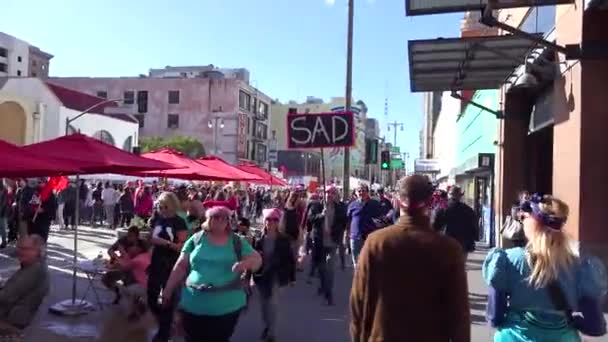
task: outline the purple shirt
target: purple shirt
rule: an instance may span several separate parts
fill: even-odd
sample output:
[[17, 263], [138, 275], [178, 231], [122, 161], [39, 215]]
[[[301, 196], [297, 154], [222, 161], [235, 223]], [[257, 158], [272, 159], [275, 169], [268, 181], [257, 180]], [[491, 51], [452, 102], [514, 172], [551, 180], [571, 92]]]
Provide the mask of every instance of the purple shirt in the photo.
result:
[[366, 203], [358, 200], [350, 203], [347, 213], [349, 218], [351, 219], [350, 230], [350, 235], [351, 239], [365, 239], [369, 233], [373, 232], [377, 228], [372, 218], [378, 218], [382, 216], [383, 210], [379, 201], [370, 198]]

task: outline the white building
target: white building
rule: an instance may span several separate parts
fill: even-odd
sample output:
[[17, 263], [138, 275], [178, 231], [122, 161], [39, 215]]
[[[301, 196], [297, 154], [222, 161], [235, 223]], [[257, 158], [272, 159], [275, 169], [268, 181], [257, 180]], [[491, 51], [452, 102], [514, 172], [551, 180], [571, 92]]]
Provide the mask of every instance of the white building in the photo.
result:
[[21, 77], [35, 77], [48, 78], [50, 60], [53, 56], [26, 42], [10, 35], [0, 32], [0, 77], [12, 76]]
[[129, 114], [112, 114], [106, 113], [108, 107], [116, 105], [112, 103], [104, 103], [105, 99], [86, 94], [51, 83], [38, 78], [29, 77], [25, 78], [16, 77], [0, 78], [0, 139], [19, 145], [29, 144], [56, 138], [66, 134], [66, 119], [75, 117], [92, 106], [99, 106], [69, 124], [67, 131], [71, 133], [79, 131], [83, 134], [97, 138], [115, 146], [130, 151], [133, 146], [137, 146], [139, 124], [136, 118]]

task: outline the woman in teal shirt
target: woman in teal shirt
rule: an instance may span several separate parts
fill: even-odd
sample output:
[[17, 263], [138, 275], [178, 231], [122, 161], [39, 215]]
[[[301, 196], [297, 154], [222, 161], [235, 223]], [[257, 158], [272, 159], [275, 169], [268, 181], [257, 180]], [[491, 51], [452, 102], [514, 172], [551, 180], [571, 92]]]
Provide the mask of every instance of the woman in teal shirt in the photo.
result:
[[[208, 201], [203, 204], [208, 207], [207, 214], [208, 222], [206, 231], [194, 235], [187, 240], [180, 256], [166, 286], [166, 290], [163, 294], [163, 303], [170, 303], [176, 288], [184, 284], [179, 305], [186, 342], [203, 341], [228, 342], [234, 331], [240, 312], [246, 306], [246, 293], [240, 285], [240, 277], [246, 271], [254, 272], [262, 265], [262, 259], [246, 240], [233, 234], [229, 222], [233, 208], [226, 201]], [[239, 262], [237, 254], [242, 255]]]
[[[593, 330], [605, 334], [605, 322], [600, 309], [602, 301], [607, 289], [607, 279], [604, 267], [599, 259], [578, 256], [571, 250], [569, 241], [562, 229], [567, 219], [568, 207], [564, 202], [550, 196], [537, 196], [522, 205], [519, 214], [522, 219], [525, 235], [529, 242], [525, 248], [519, 247], [504, 250], [496, 249], [489, 253], [483, 265], [483, 276], [491, 288], [488, 309], [489, 318], [498, 329], [494, 337], [494, 342], [581, 342], [577, 329], [594, 326]], [[569, 307], [576, 312], [582, 312], [584, 319], [579, 316], [574, 317], [574, 322], [564, 311], [557, 308], [549, 289], [552, 285], [560, 289]]]

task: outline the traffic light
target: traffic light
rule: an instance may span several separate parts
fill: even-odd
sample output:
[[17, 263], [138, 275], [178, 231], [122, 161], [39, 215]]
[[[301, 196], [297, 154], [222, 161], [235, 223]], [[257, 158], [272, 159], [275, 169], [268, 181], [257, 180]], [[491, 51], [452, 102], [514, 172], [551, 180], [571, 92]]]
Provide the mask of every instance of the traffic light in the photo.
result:
[[381, 169], [384, 170], [389, 170], [390, 168], [390, 164], [391, 160], [390, 151], [386, 150], [381, 152]]

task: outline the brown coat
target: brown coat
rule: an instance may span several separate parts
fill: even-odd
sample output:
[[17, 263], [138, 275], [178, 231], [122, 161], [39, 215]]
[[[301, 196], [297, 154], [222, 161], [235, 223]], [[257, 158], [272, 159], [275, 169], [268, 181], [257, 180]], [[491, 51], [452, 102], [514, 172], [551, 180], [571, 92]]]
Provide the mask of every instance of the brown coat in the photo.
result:
[[461, 248], [456, 241], [433, 231], [427, 218], [418, 224], [414, 224], [411, 217], [402, 215], [400, 221], [396, 224], [373, 233], [368, 237], [360, 254], [351, 292], [351, 321], [350, 330], [353, 342], [406, 342], [410, 341], [439, 342], [470, 342], [470, 317], [466, 271]]

